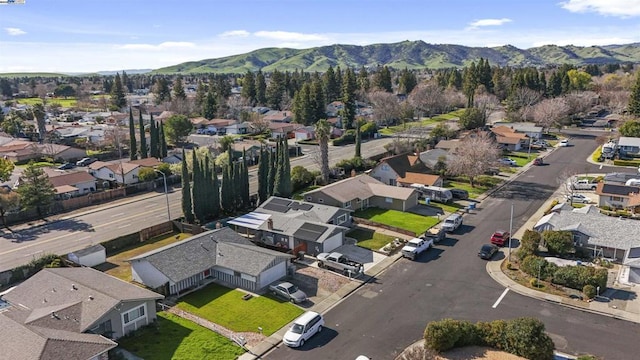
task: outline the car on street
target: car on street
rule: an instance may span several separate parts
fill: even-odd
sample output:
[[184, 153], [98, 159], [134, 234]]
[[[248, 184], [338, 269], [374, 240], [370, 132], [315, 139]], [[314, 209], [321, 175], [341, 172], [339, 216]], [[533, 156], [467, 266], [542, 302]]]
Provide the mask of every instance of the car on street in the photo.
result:
[[451, 192], [453, 197], [457, 199], [465, 200], [469, 198], [469, 194], [467, 190], [455, 188], [449, 189]]
[[568, 147], [569, 145], [569, 141], [568, 139], [564, 139], [560, 141], [558, 145], [560, 147]]
[[498, 250], [498, 246], [491, 244], [484, 244], [480, 249], [479, 253], [478, 251], [478, 256], [482, 259], [486, 260], [490, 260]]
[[498, 160], [498, 163], [502, 165], [511, 166], [517, 166], [517, 164], [515, 160], [508, 158], [502, 158]]
[[324, 325], [324, 320], [321, 314], [311, 311], [307, 311], [295, 320], [294, 321], [292, 327], [283, 335], [283, 343], [290, 347], [298, 347], [303, 346], [306, 341], [317, 333], [321, 332]]
[[99, 159], [95, 158], [92, 158], [86, 157], [76, 162], [76, 166], [87, 166], [97, 161]]
[[533, 163], [533, 165], [540, 166], [544, 165], [544, 162], [542, 158], [536, 158]]
[[72, 163], [68, 162], [57, 167], [58, 170], [66, 170], [75, 168], [76, 165]]
[[573, 194], [571, 195], [567, 195], [567, 197], [566, 197], [568, 202], [577, 203], [587, 204], [591, 202], [591, 199], [588, 197], [582, 194]]
[[493, 233], [493, 234], [490, 239], [491, 244], [497, 245], [500, 246], [504, 246], [509, 242], [510, 238], [510, 233], [507, 231], [502, 230], [498, 230]]

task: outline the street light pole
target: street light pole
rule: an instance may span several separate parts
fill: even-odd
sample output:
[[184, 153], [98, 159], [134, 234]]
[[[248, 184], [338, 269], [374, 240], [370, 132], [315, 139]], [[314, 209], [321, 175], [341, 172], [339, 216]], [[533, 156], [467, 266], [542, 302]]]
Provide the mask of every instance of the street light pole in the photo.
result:
[[164, 189], [166, 200], [167, 212], [168, 220], [171, 221], [170, 208], [169, 203], [168, 192], [166, 174], [165, 176], [164, 172], [154, 169], [155, 172], [160, 173], [163, 177], [164, 185]]
[[512, 202], [511, 207], [510, 219], [509, 234], [509, 242], [508, 257], [508, 261], [511, 262], [511, 252], [512, 242], [511, 244], [512, 235], [513, 217], [514, 205]]

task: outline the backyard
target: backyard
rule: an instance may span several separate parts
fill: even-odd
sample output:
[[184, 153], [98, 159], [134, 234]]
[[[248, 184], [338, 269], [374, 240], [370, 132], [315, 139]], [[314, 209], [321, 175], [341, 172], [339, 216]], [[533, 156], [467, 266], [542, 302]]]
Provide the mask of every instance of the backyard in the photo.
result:
[[227, 328], [235, 332], [259, 332], [258, 328], [262, 327], [262, 334], [269, 336], [303, 313], [302, 309], [288, 302], [268, 296], [254, 296], [247, 300], [243, 300], [244, 292], [224, 287], [217, 284], [213, 284], [180, 298], [177, 307], [191, 313]]
[[389, 226], [391, 226], [410, 231], [417, 235], [422, 234], [428, 229], [437, 224], [439, 220], [437, 218], [419, 215], [411, 213], [393, 210], [389, 210], [378, 208], [369, 208], [355, 212], [353, 216], [357, 218], [361, 218]]
[[191, 360], [209, 359], [232, 360], [244, 353], [244, 350], [228, 339], [206, 328], [172, 314], [159, 311], [156, 325], [152, 325], [136, 332], [131, 336], [127, 336], [118, 340], [119, 346], [145, 359], [164, 360], [176, 359]]
[[475, 187], [471, 187], [468, 181], [463, 182], [458, 180], [451, 180], [445, 181], [445, 187], [450, 188], [457, 188], [462, 189], [468, 191], [470, 199], [476, 199], [480, 195], [484, 193], [488, 190], [496, 186], [504, 180], [496, 177], [486, 176], [481, 176], [476, 179]]
[[129, 282], [132, 281], [130, 264], [125, 261], [131, 258], [176, 242], [187, 238], [191, 236], [191, 234], [179, 233], [181, 234], [167, 234], [152, 238], [148, 240], [142, 245], [126, 249], [108, 258], [106, 263], [96, 267], [99, 270], [125, 281]]
[[386, 135], [392, 135], [396, 133], [406, 131], [414, 127], [424, 127], [437, 124], [438, 123], [456, 118], [458, 118], [465, 110], [457, 110], [446, 114], [437, 115], [432, 117], [427, 117], [423, 118], [419, 121], [411, 122], [407, 122], [403, 124], [388, 127], [379, 129], [379, 133]]
[[346, 236], [350, 237], [357, 240], [357, 245], [361, 247], [376, 251], [382, 248], [386, 245], [394, 240], [394, 237], [376, 232], [374, 230], [363, 228], [357, 228], [347, 233]]

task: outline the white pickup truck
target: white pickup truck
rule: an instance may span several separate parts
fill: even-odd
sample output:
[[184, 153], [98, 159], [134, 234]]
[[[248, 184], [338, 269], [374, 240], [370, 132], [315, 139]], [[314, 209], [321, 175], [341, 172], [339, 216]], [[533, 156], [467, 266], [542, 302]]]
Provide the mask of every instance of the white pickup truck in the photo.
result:
[[340, 272], [346, 275], [352, 276], [357, 276], [361, 274], [364, 270], [364, 266], [360, 263], [349, 259], [344, 255], [340, 253], [335, 252], [331, 253], [321, 253], [317, 255], [318, 267], [325, 268]]
[[597, 186], [597, 183], [590, 181], [592, 180], [586, 179], [581, 179], [574, 181], [571, 185], [572, 189], [577, 190], [595, 190]]
[[402, 256], [414, 260], [421, 253], [427, 250], [433, 246], [433, 239], [413, 238], [407, 242], [405, 246], [401, 249]]

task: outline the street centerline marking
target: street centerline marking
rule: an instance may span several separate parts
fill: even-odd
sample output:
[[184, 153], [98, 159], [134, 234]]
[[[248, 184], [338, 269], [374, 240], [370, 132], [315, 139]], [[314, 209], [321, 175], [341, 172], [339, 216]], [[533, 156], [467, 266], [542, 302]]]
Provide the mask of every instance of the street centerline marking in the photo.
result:
[[505, 289], [501, 295], [496, 301], [493, 305], [493, 306], [491, 307], [495, 309], [503, 299], [505, 297], [509, 290], [509, 288], [505, 288]]

